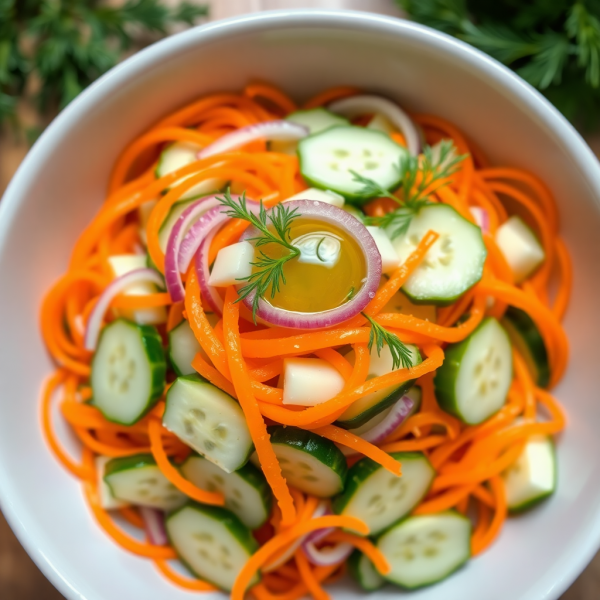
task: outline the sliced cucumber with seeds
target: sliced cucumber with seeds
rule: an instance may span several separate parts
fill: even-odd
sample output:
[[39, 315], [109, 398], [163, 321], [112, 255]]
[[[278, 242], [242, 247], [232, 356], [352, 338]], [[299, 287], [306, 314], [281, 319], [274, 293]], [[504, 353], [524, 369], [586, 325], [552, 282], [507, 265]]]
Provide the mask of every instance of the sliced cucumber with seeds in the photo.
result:
[[[171, 364], [175, 373], [179, 376], [191, 375], [196, 373], [191, 364], [197, 353], [200, 353], [205, 360], [210, 362], [206, 353], [202, 348], [196, 338], [190, 326], [188, 321], [185, 319], [168, 333], [169, 341], [169, 348], [168, 353]], [[207, 321], [214, 327], [219, 319], [218, 314], [206, 312]]]
[[[247, 527], [231, 512], [221, 507], [202, 505], [190, 502], [167, 517], [166, 528], [169, 540], [183, 563], [199, 578], [212, 583], [223, 590], [230, 591], [239, 573], [249, 559], [258, 549], [258, 544]], [[257, 584], [260, 578], [256, 574], [251, 581], [250, 586]]]
[[376, 544], [391, 566], [391, 572], [383, 576], [388, 580], [407, 589], [412, 589], [433, 584], [442, 580], [462, 566], [471, 557], [471, 521], [453, 510], [436, 514], [410, 517], [393, 526], [379, 537]]
[[342, 195], [348, 200], [357, 203], [362, 203], [375, 196], [376, 192], [366, 192], [364, 184], [356, 181], [353, 171], [375, 181], [385, 189], [393, 189], [398, 186], [401, 180], [401, 175], [398, 167], [400, 159], [406, 155], [407, 150], [382, 133], [360, 127], [348, 126], [339, 126], [330, 128], [301, 140], [298, 145], [301, 172], [304, 179], [316, 187], [332, 190]]
[[425, 456], [420, 453], [392, 453], [391, 456], [402, 464], [402, 476], [393, 475], [378, 463], [368, 458], [361, 459], [349, 469], [344, 492], [333, 501], [333, 509], [336, 514], [355, 517], [363, 521], [369, 527], [371, 535], [376, 535], [409, 513], [421, 500], [427, 492], [435, 475], [435, 471]]
[[551, 373], [547, 349], [542, 336], [534, 322], [527, 313], [514, 307], [509, 306], [502, 320], [502, 324], [505, 328], [512, 342], [527, 364], [533, 379], [539, 387], [545, 387], [549, 385]]
[[439, 238], [428, 251], [423, 261], [410, 276], [402, 288], [403, 292], [415, 303], [446, 305], [454, 301], [481, 279], [487, 254], [480, 228], [466, 220], [451, 206], [443, 204], [425, 205], [412, 219], [406, 233], [394, 238], [393, 230], [389, 231], [392, 242], [400, 258], [400, 264], [404, 263], [429, 230], [438, 233]]
[[[202, 146], [189, 142], [175, 142], [169, 146], [164, 150], [159, 158], [155, 172], [157, 179], [192, 163], [198, 160], [197, 155]], [[182, 195], [181, 200], [194, 199], [212, 192], [221, 190], [227, 181], [213, 178], [201, 182], [189, 189]], [[182, 178], [170, 187], [173, 187], [191, 177], [191, 174]]]
[[350, 574], [359, 584], [363, 590], [371, 592], [380, 589], [385, 584], [385, 580], [378, 572], [369, 558], [359, 550], [355, 550], [350, 556], [347, 563]]
[[178, 507], [185, 503], [187, 499], [163, 474], [151, 454], [141, 454], [130, 457], [115, 458], [106, 463], [104, 479], [114, 498], [134, 504], [168, 511]]
[[346, 458], [333, 442], [311, 432], [292, 427], [275, 426], [269, 428], [270, 440], [281, 467], [282, 473], [289, 485], [307, 493], [322, 498], [334, 496], [343, 490], [347, 472]]
[[[355, 429], [361, 426], [393, 404], [404, 395], [406, 391], [412, 387], [414, 380], [409, 380], [399, 385], [395, 385], [367, 395], [354, 402], [337, 420], [336, 424], [346, 429]], [[389, 348], [386, 344], [378, 355], [375, 345], [371, 350], [369, 372], [367, 380], [393, 372], [393, 358]], [[408, 345], [411, 355], [412, 366], [422, 363], [422, 359], [416, 346]], [[347, 355], [349, 359], [353, 359], [353, 351]]]
[[521, 454], [514, 463], [502, 474], [508, 507], [511, 512], [521, 512], [530, 508], [551, 495], [556, 490], [557, 474], [556, 456], [554, 444], [551, 438], [546, 436], [535, 436], [528, 440]]
[[138, 421], [151, 409], [162, 394], [165, 386], [166, 364], [161, 338], [155, 327], [148, 325], [139, 325], [123, 319], [119, 319], [104, 327], [91, 366], [91, 383], [94, 405], [102, 412], [106, 419], [124, 425], [130, 425]]
[[261, 471], [249, 463], [233, 473], [226, 473], [219, 467], [202, 457], [192, 454], [181, 466], [181, 470], [185, 477], [201, 489], [222, 493], [225, 499], [225, 507], [235, 514], [249, 529], [257, 529], [266, 521], [270, 513], [272, 502], [272, 494], [265, 477]]
[[[302, 125], [308, 128], [310, 134], [314, 134], [334, 126], [343, 125], [349, 125], [349, 121], [345, 118], [335, 114], [322, 107], [312, 109], [296, 111], [288, 115], [285, 120]], [[293, 141], [273, 141], [268, 144], [271, 151], [295, 155], [297, 148], [297, 142]]]
[[253, 449], [253, 444], [243, 411], [237, 401], [221, 390], [197, 376], [178, 377], [166, 394], [166, 407], [162, 424], [189, 446], [228, 473], [232, 472], [242, 467], [247, 461]]
[[443, 364], [437, 371], [434, 380], [436, 396], [441, 407], [469, 425], [479, 424], [493, 415], [504, 405], [512, 380], [512, 348], [507, 334], [498, 321], [492, 318], [486, 318], [472, 334], [463, 341], [447, 347]]

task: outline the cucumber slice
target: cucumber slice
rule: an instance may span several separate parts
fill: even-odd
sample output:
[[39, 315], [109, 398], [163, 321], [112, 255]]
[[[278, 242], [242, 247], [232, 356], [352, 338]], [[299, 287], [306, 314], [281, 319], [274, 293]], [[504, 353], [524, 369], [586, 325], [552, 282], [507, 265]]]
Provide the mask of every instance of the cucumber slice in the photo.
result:
[[551, 438], [546, 436], [533, 436], [526, 444], [521, 455], [517, 459], [502, 475], [505, 489], [508, 508], [512, 513], [521, 512], [530, 508], [549, 496], [555, 491], [557, 479], [557, 469], [555, 447]]
[[453, 510], [432, 515], [410, 517], [400, 522], [381, 535], [377, 541], [377, 547], [390, 563], [391, 572], [384, 577], [393, 583], [408, 589], [412, 589], [436, 583], [445, 578], [462, 566], [471, 557], [471, 521]]
[[[188, 142], [175, 142], [167, 147], [161, 154], [158, 161], [155, 172], [156, 178], [158, 179], [174, 171], [197, 161], [197, 154], [202, 146]], [[212, 192], [221, 190], [227, 181], [220, 179], [210, 179], [201, 182], [186, 191], [181, 197], [182, 200], [194, 199]], [[174, 187], [192, 176], [189, 175], [182, 178], [168, 188]]]
[[165, 386], [166, 364], [161, 338], [155, 327], [148, 325], [138, 325], [123, 319], [118, 319], [105, 327], [101, 333], [97, 349], [93, 358], [91, 368], [91, 384], [93, 396], [92, 404], [97, 407], [108, 420], [125, 425], [130, 425], [138, 421], [151, 409], [162, 394]]
[[402, 289], [412, 302], [419, 303], [443, 305], [450, 304], [481, 279], [487, 254], [480, 228], [466, 220], [451, 206], [443, 204], [425, 205], [411, 221], [406, 233], [395, 238], [393, 228], [389, 233], [402, 265], [415, 249], [421, 240], [430, 229], [437, 232], [440, 237], [429, 250], [424, 260], [408, 279]]
[[128, 506], [127, 502], [118, 499], [114, 497], [110, 488], [104, 480], [105, 470], [106, 464], [112, 460], [112, 457], [102, 456], [97, 456], [95, 462], [97, 477], [97, 484], [98, 496], [101, 507], [107, 510], [112, 510]]
[[266, 521], [270, 513], [272, 501], [272, 495], [266, 479], [261, 471], [249, 463], [234, 473], [226, 473], [220, 468], [204, 458], [196, 455], [192, 455], [181, 465], [181, 470], [184, 476], [198, 487], [209, 491], [222, 493], [225, 499], [225, 507], [232, 512], [250, 529], [257, 529]]
[[134, 504], [168, 511], [178, 507], [185, 503], [187, 497], [177, 489], [162, 473], [151, 454], [140, 454], [135, 456], [115, 458], [106, 463], [104, 479], [114, 498]]
[[545, 387], [549, 385], [551, 372], [547, 350], [543, 338], [534, 322], [527, 313], [514, 307], [509, 306], [502, 320], [502, 324], [506, 330], [513, 344], [517, 349], [525, 361], [536, 384], [540, 387]]
[[[308, 128], [310, 134], [314, 134], [324, 130], [330, 127], [341, 125], [349, 125], [349, 121], [345, 118], [335, 114], [322, 107], [313, 109], [296, 111], [287, 115], [286, 120], [302, 125]], [[294, 155], [296, 154], [297, 146], [297, 142], [271, 141], [268, 147], [271, 151]]]
[[221, 390], [197, 376], [178, 377], [166, 394], [166, 407], [162, 424], [189, 446], [228, 473], [235, 471], [245, 464], [253, 450], [253, 444], [243, 411], [237, 401]]
[[[356, 401], [344, 411], [335, 423], [346, 429], [355, 429], [361, 426], [392, 405], [413, 385], [414, 381], [410, 380], [396, 386], [392, 386], [370, 394]], [[370, 363], [368, 379], [384, 375], [392, 372], [393, 359], [389, 348], [386, 344], [381, 350], [379, 356], [374, 345], [371, 351], [370, 356]], [[413, 367], [420, 364], [422, 360], [417, 347], [409, 345]], [[349, 360], [353, 358], [353, 352], [348, 355]]]
[[290, 485], [306, 493], [323, 498], [334, 496], [343, 490], [347, 472], [346, 458], [334, 443], [311, 432], [292, 427], [274, 426], [268, 429], [270, 440], [281, 467], [282, 473]]
[[[182, 376], [196, 374], [196, 371], [192, 368], [191, 363], [198, 352], [207, 362], [211, 362], [209, 358], [198, 342], [190, 326], [188, 321], [184, 319], [174, 328], [168, 333], [169, 341], [169, 349], [168, 353], [170, 362], [175, 372], [178, 376]], [[206, 317], [213, 328], [220, 319], [220, 317], [217, 313], [206, 312]]]
[[385, 584], [385, 580], [375, 568], [373, 564], [368, 557], [358, 550], [355, 550], [348, 559], [348, 568], [351, 575], [359, 584], [363, 590], [370, 592], [378, 590]]
[[[246, 526], [232, 513], [221, 507], [202, 505], [190, 502], [167, 517], [166, 530], [171, 543], [183, 563], [199, 578], [210, 582], [223, 590], [230, 591], [240, 571], [249, 559], [258, 549], [258, 544]], [[259, 578], [257, 574], [251, 582], [251, 586], [259, 582]]]
[[508, 391], [512, 381], [512, 351], [509, 337], [498, 321], [492, 318], [486, 318], [470, 336], [460, 343], [452, 344], [447, 347], [443, 364], [437, 371], [434, 380], [437, 399], [441, 407], [469, 425], [479, 424], [493, 415], [504, 405]]
[[370, 535], [376, 535], [408, 514], [421, 500], [427, 492], [435, 475], [435, 471], [423, 453], [391, 453], [391, 456], [402, 464], [402, 476], [398, 477], [390, 473], [379, 464], [368, 458], [361, 459], [349, 469], [344, 492], [333, 501], [333, 509], [336, 514], [355, 517], [366, 523], [370, 530]]
[[385, 189], [393, 189], [399, 185], [401, 178], [398, 166], [401, 158], [407, 153], [406, 149], [396, 143], [383, 133], [361, 127], [347, 126], [337, 126], [303, 139], [297, 144], [302, 177], [316, 187], [332, 190], [342, 195], [349, 201], [356, 203], [362, 203], [376, 195], [375, 193], [365, 193], [363, 184], [354, 180], [355, 176], [349, 171], [354, 171], [375, 181]]

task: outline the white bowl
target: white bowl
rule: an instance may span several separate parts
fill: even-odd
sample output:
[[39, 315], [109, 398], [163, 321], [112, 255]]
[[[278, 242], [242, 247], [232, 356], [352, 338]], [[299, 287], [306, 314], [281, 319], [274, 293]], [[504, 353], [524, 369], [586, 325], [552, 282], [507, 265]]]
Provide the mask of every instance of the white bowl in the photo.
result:
[[[0, 390], [0, 498], [2, 509], [23, 545], [49, 579], [69, 599], [103, 600], [129, 598], [188, 600], [190, 596], [164, 582], [150, 563], [119, 550], [97, 527], [85, 506], [78, 484], [54, 460], [41, 436], [38, 399], [41, 381], [52, 368], [38, 331], [38, 311], [42, 294], [65, 269], [73, 243], [102, 202], [111, 166], [124, 146], [159, 117], [198, 96], [218, 90], [238, 90], [251, 78], [277, 83], [299, 100], [335, 84], [352, 84], [396, 98], [404, 107], [440, 115], [456, 123], [498, 163], [526, 167], [541, 176], [553, 190], [561, 207], [561, 226], [575, 261], [575, 290], [565, 325], [574, 351], [567, 375], [555, 392], [569, 413], [569, 425], [559, 443], [560, 484], [554, 498], [532, 513], [509, 522], [494, 547], [442, 584], [411, 594], [417, 600], [443, 597], [466, 600], [556, 600], [590, 560], [600, 542], [600, 404], [597, 400], [598, 363], [595, 334], [600, 330], [600, 278], [595, 276], [600, 259], [599, 165], [578, 134], [546, 100], [508, 70], [471, 47], [432, 30], [403, 21], [361, 13], [305, 10], [265, 13], [214, 23], [174, 36], [130, 58], [84, 92], [50, 126], [24, 161], [0, 204]], [[348, 598], [365, 597], [348, 584], [339, 584], [333, 595]], [[390, 587], [369, 598], [390, 598], [398, 593]]]

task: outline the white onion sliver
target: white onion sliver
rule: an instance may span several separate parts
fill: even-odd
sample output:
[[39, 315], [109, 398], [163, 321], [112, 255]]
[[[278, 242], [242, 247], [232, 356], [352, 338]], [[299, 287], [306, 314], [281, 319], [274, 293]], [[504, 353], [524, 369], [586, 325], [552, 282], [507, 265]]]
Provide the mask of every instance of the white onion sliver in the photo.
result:
[[152, 545], [163, 546], [168, 544], [168, 538], [166, 532], [164, 521], [164, 514], [162, 511], [148, 507], [140, 506], [139, 508], [140, 514], [144, 522], [144, 528], [149, 541]]
[[[262, 572], [267, 573], [275, 570], [290, 560], [297, 550], [305, 541], [310, 533], [299, 538], [288, 547], [288, 549], [283, 551], [274, 558], [272, 562], [266, 564], [266, 566], [262, 568]], [[329, 512], [329, 504], [322, 499], [317, 506], [311, 518], [317, 518], [323, 516]]]
[[210, 209], [221, 204], [215, 195], [210, 195], [199, 199], [185, 209], [175, 223], [170, 233], [165, 254], [165, 280], [167, 289], [174, 303], [184, 300], [185, 292], [178, 264], [179, 249], [186, 233], [189, 228], [199, 217]]
[[195, 267], [201, 292], [201, 297], [206, 300], [212, 310], [222, 315], [224, 303], [222, 298], [214, 286], [209, 285], [208, 281], [210, 273], [209, 268], [208, 257], [211, 244], [217, 231], [214, 227], [205, 238], [197, 252], [196, 256]]
[[341, 542], [333, 546], [321, 548], [322, 549], [317, 548], [314, 542], [306, 542], [301, 546], [308, 560], [312, 563], [318, 566], [330, 566], [338, 564], [344, 561], [352, 552], [354, 548], [351, 544]]
[[163, 280], [161, 275], [153, 269], [145, 268], [131, 271], [115, 279], [108, 285], [100, 296], [96, 304], [89, 317], [84, 340], [84, 345], [87, 350], [94, 351], [96, 347], [103, 319], [107, 309], [114, 298], [134, 283], [145, 282], [153, 283], [159, 286], [163, 286]]
[[225, 135], [206, 147], [199, 151], [197, 155], [198, 159], [202, 159], [238, 148], [256, 140], [265, 140], [292, 141], [299, 140], [307, 136], [309, 132], [308, 128], [302, 125], [283, 120], [275, 120], [251, 125], [244, 127]]
[[379, 113], [385, 116], [405, 137], [408, 151], [414, 155], [418, 155], [421, 149], [421, 142], [418, 130], [411, 118], [393, 102], [385, 98], [374, 95], [359, 95], [341, 99], [329, 104], [327, 108], [333, 112], [347, 117], [352, 118], [365, 114], [375, 113]]

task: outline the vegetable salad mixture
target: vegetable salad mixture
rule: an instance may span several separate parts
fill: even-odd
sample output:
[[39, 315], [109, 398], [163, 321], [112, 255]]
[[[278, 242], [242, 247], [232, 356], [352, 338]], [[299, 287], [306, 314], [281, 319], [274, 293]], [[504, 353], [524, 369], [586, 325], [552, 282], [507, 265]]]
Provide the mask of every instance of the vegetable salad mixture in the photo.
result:
[[[565, 426], [563, 411], [547, 390], [560, 380], [567, 363], [567, 340], [560, 323], [568, 302], [571, 276], [569, 256], [558, 233], [558, 214], [549, 190], [537, 177], [519, 169], [493, 166], [453, 125], [434, 115], [408, 114], [390, 100], [348, 87], [330, 88], [299, 107], [281, 91], [267, 84], [249, 84], [242, 92], [207, 95], [164, 118], [126, 148], [114, 167], [105, 204], [75, 244], [67, 273], [49, 291], [42, 306], [42, 334], [58, 368], [44, 386], [42, 426], [51, 449], [66, 468], [81, 480], [89, 506], [100, 526], [125, 550], [149, 559], [173, 584], [192, 591], [226, 590], [237, 600], [249, 593], [258, 600], [327, 599], [326, 586], [348, 571], [367, 592], [389, 583], [410, 589], [439, 582], [493, 544], [508, 515], [531, 507], [553, 493], [558, 481], [553, 436]], [[52, 425], [52, 405], [58, 398], [61, 414], [82, 443], [82, 457], [76, 460], [63, 449]], [[551, 278], [559, 292], [548, 297]]]

